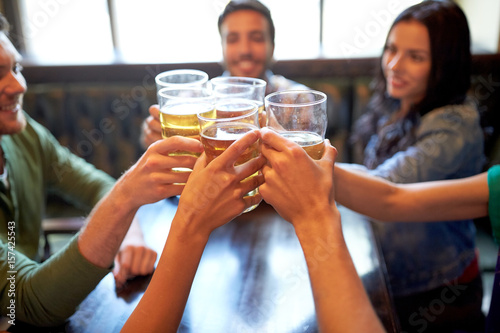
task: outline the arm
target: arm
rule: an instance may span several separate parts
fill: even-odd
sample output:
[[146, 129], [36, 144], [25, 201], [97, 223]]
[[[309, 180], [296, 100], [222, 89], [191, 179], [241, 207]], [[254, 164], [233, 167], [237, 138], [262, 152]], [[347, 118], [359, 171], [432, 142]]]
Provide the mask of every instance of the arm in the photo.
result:
[[395, 184], [361, 171], [353, 170], [341, 164], [337, 164], [334, 171], [335, 183], [335, 196], [337, 201], [348, 208], [382, 221], [397, 221], [420, 222], [454, 220], [482, 217], [488, 215], [488, 194], [487, 173], [456, 180], [450, 180], [426, 182], [411, 184]]
[[[139, 207], [145, 204], [156, 202], [170, 195], [172, 188], [183, 189], [185, 185], [173, 185], [171, 181], [179, 179], [177, 175], [168, 171], [175, 167], [188, 167], [193, 165], [197, 157], [189, 156], [169, 156], [170, 153], [177, 150], [181, 147], [194, 151], [203, 149], [197, 140], [180, 137], [173, 137], [166, 140], [161, 140], [151, 145], [146, 152], [116, 183], [112, 189], [93, 211], [90, 216], [90, 221], [95, 220], [104, 222], [85, 225], [79, 241], [81, 253], [90, 261], [96, 265], [103, 267], [110, 267], [119, 248]], [[181, 176], [184, 181], [189, 176]]]
[[[123, 242], [115, 259], [115, 266], [113, 270], [117, 289], [123, 288], [127, 280], [136, 276], [152, 274], [157, 257], [157, 253], [145, 243], [139, 221], [138, 219], [134, 218], [130, 228]], [[172, 167], [178, 167], [193, 168], [196, 158], [191, 156], [184, 156], [180, 158], [177, 156], [165, 156], [168, 160], [169, 164], [169, 168], [162, 171], [166, 175], [165, 192], [165, 197], [180, 195], [189, 176], [191, 172], [173, 172]], [[168, 147], [170, 153], [181, 148], [188, 151], [203, 152], [203, 147], [198, 140], [180, 137], [177, 137], [166, 140], [172, 144]]]
[[[1, 314], [9, 318], [39, 326], [51, 326], [63, 323], [67, 318], [73, 314], [79, 304], [95, 287], [104, 276], [109, 273], [109, 269], [95, 266], [86, 260], [78, 250], [78, 236], [75, 236], [67, 245], [42, 264], [33, 261], [19, 252], [10, 250], [7, 244], [0, 242], [0, 270], [5, 278], [0, 279], [0, 296]], [[15, 316], [9, 316], [11, 303], [14, 299]], [[15, 264], [15, 270], [11, 269], [6, 261], [14, 258]], [[15, 277], [15, 287], [13, 288], [11, 282], [11, 277]], [[14, 270], [16, 273], [7, 273]]]
[[[235, 162], [242, 153], [258, 139], [259, 131], [249, 133], [233, 144], [222, 154], [207, 165], [206, 159], [204, 154], [199, 158], [182, 194], [167, 240], [154, 275], [144, 295], [123, 328], [122, 332], [152, 331], [173, 332], [177, 331], [197, 268], [205, 246], [212, 231], [216, 228], [226, 223], [249, 207], [261, 201], [260, 195], [253, 197], [243, 197], [251, 190], [260, 185], [263, 181], [262, 175], [252, 177], [250, 181], [240, 182], [261, 168], [264, 163], [264, 159], [259, 157], [241, 165], [234, 166]], [[145, 316], [149, 319], [144, 321]]]
[[[168, 157], [169, 152], [176, 150], [181, 145], [188, 148], [192, 142], [180, 137], [160, 141], [150, 146], [144, 155], [116, 183], [109, 193], [101, 200], [88, 217], [88, 222], [69, 244], [69, 245], [42, 264], [38, 264], [17, 253], [16, 258], [16, 269], [17, 273], [16, 294], [17, 303], [16, 318], [32, 324], [46, 326], [61, 323], [72, 314], [77, 306], [97, 284], [102, 277], [108, 273], [114, 258], [138, 208], [142, 205], [155, 202], [166, 197], [170, 191], [171, 175], [166, 170], [179, 165], [190, 165], [195, 157], [185, 156]], [[4, 280], [0, 282], [2, 313], [6, 311], [10, 300], [6, 292], [11, 285]], [[1, 247], [0, 268], [3, 273], [11, 270], [6, 261], [5, 247]]]
[[[139, 220], [135, 217], [115, 259], [115, 266], [113, 270], [117, 289], [123, 288], [127, 280], [136, 276], [152, 274], [157, 257], [157, 253], [145, 243], [140, 225]], [[168, 180], [165, 184], [165, 197], [168, 197], [181, 194], [184, 188], [184, 184], [188, 178], [191, 172], [178, 172], [172, 171], [172, 167], [183, 167], [192, 169], [197, 159], [191, 156], [185, 156], [180, 159], [178, 155], [168, 157], [170, 165], [168, 169], [163, 170]], [[166, 139], [171, 143], [169, 150], [171, 152], [180, 149], [188, 151], [199, 152], [203, 152], [203, 147], [199, 141], [194, 139], [179, 137]], [[150, 112], [156, 111], [156, 116], [160, 111], [154, 106], [152, 106]], [[160, 136], [154, 141], [159, 141], [162, 137]], [[158, 120], [158, 127], [160, 126]]]
[[[263, 145], [262, 152], [269, 162], [263, 169], [265, 182], [259, 189], [264, 199], [275, 208], [282, 217], [292, 223], [305, 255], [311, 281], [320, 332], [384, 332], [383, 328], [373, 309], [352, 261], [343, 237], [339, 213], [335, 205], [332, 174], [336, 150], [328, 144], [323, 158], [318, 161], [312, 160], [301, 147], [266, 129], [262, 129], [263, 137]], [[329, 257], [318, 264], [315, 258], [319, 244], [329, 244], [331, 249]]]
[[[33, 123], [33, 128], [40, 133], [40, 143], [44, 152], [43, 157], [48, 161], [44, 164], [49, 166], [45, 172], [47, 176], [49, 186], [71, 202], [78, 206], [87, 207], [93, 207], [109, 190], [115, 182], [113, 178], [70, 152], [69, 150], [61, 146], [47, 130], [38, 124]], [[116, 257], [116, 264], [114, 272], [117, 288], [121, 288], [128, 279], [140, 275], [146, 275], [153, 272], [157, 254], [145, 244], [139, 223], [135, 218]], [[190, 173], [169, 173], [170, 180], [166, 187], [165, 197], [177, 195], [182, 192], [183, 186], [175, 183], [185, 183]], [[203, 148], [199, 141], [187, 139], [175, 139], [178, 146], [182, 146], [191, 151], [201, 152]], [[195, 158], [181, 160], [171, 156], [171, 163], [180, 163], [184, 166], [192, 168], [196, 160]], [[173, 143], [169, 149], [174, 152], [178, 147]]]

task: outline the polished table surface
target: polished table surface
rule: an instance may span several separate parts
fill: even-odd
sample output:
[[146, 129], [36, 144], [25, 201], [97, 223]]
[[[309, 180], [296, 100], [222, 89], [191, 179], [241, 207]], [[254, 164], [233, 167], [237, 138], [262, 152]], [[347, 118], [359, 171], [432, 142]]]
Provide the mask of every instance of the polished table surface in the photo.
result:
[[[212, 233], [201, 260], [178, 332], [317, 332], [314, 305], [306, 264], [301, 248], [292, 226], [281, 218], [270, 205], [262, 203], [255, 211], [243, 214], [231, 222], [217, 229]], [[366, 218], [340, 206], [345, 239], [359, 275], [377, 312], [388, 332], [397, 332], [398, 328], [387, 283], [384, 264], [373, 236], [370, 224]], [[108, 274], [82, 304], [66, 325], [66, 332], [118, 332], [139, 301], [150, 279], [146, 277], [132, 280], [123, 291], [116, 293], [113, 276]], [[146, 242], [160, 253], [166, 240], [171, 221], [178, 205], [176, 197], [142, 207], [139, 214], [145, 233]], [[318, 244], [316, 259], [318, 264], [325, 260], [329, 250], [328, 244]]]

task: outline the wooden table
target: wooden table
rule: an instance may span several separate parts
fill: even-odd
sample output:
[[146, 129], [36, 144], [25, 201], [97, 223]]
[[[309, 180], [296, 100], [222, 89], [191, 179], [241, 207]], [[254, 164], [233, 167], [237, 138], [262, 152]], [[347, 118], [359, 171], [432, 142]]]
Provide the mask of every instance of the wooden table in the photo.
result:
[[[260, 332], [317, 332], [313, 298], [305, 261], [301, 248], [292, 226], [281, 218], [270, 205], [263, 203], [255, 210], [243, 215], [214, 231], [210, 238], [200, 263], [185, 310], [179, 332], [215, 332], [219, 333]], [[398, 327], [394, 314], [385, 274], [385, 267], [368, 220], [364, 217], [340, 206], [345, 238], [357, 270], [377, 312], [388, 332], [398, 332]], [[113, 276], [109, 274], [84, 301], [79, 309], [70, 319], [66, 327], [66, 332], [103, 332], [107, 333], [118, 332], [137, 304], [149, 282], [149, 278], [139, 278], [131, 282], [124, 291], [116, 294]], [[139, 212], [145, 233], [146, 241], [160, 253], [163, 247], [178, 200], [174, 197], [142, 208]], [[319, 245], [316, 258], [320, 264], [328, 250], [327, 244]]]

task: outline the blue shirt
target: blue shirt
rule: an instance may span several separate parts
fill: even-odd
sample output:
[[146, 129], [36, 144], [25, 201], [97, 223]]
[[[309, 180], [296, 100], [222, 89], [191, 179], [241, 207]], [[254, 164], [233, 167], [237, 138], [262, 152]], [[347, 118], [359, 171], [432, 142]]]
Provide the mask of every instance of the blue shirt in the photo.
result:
[[[434, 289], [460, 276], [475, 257], [475, 226], [471, 220], [430, 223], [374, 223], [375, 232], [380, 242], [387, 268], [392, 289], [395, 296], [403, 296]], [[405, 150], [396, 153], [375, 169], [366, 171], [396, 183], [409, 183], [462, 178], [480, 173], [484, 164], [483, 135], [477, 110], [471, 103], [460, 105], [450, 105], [433, 110], [422, 117], [419, 125], [416, 129], [416, 142]]]
[[[267, 95], [278, 91], [291, 90], [310, 90], [310, 88], [304, 85], [292, 80], [288, 79], [281, 75], [274, 74], [271, 70], [266, 70], [264, 80], [267, 82], [265, 94]], [[226, 76], [230, 76], [230, 72], [226, 71], [221, 75]]]

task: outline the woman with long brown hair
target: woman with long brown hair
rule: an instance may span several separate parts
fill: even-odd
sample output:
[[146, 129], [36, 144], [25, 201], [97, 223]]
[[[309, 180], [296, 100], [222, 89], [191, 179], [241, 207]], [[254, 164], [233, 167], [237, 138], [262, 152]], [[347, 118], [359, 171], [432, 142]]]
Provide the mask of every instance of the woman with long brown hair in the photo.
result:
[[[483, 145], [483, 136], [477, 109], [467, 98], [467, 91], [470, 85], [470, 35], [467, 20], [462, 10], [452, 1], [424, 1], [405, 10], [396, 19], [390, 29], [383, 52], [379, 74], [375, 81], [375, 91], [367, 111], [356, 123], [352, 140], [357, 150], [363, 152], [362, 162], [369, 173], [396, 183], [408, 183], [468, 177], [481, 172], [484, 164]], [[375, 229], [385, 258], [399, 318], [405, 331], [415, 331], [424, 324], [428, 331], [448, 332], [457, 327], [476, 329], [482, 325], [483, 317], [481, 311], [482, 285], [478, 267], [475, 245], [475, 229], [472, 220], [464, 220], [460, 222], [375, 224]], [[447, 303], [443, 309], [433, 309], [433, 300], [440, 298], [450, 284], [464, 285], [464, 290], [456, 301]], [[459, 320], [466, 317], [474, 324], [468, 326]]]

